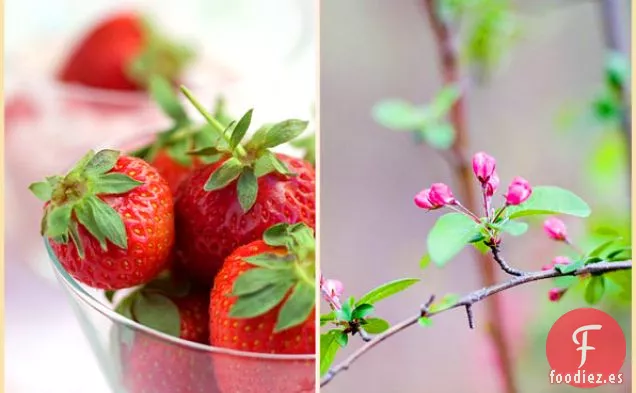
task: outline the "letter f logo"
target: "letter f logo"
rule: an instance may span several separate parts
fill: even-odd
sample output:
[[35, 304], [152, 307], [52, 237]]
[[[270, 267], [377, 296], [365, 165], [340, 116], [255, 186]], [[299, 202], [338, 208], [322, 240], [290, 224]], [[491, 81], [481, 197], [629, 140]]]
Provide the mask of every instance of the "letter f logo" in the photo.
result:
[[[602, 325], [598, 324], [596, 325], [588, 325], [582, 326], [574, 331], [572, 339], [575, 344], [580, 345], [577, 349], [577, 351], [581, 351], [581, 362], [578, 368], [580, 369], [586, 362], [586, 355], [588, 350], [594, 350], [597, 348], [587, 345], [588, 341], [588, 330], [600, 330], [602, 327]], [[580, 343], [578, 339], [577, 335], [582, 332], [582, 339]]]

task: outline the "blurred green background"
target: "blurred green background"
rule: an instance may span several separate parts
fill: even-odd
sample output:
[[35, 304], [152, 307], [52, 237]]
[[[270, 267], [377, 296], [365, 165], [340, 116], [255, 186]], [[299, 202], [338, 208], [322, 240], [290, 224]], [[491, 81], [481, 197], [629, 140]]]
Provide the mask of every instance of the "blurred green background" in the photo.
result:
[[[345, 296], [359, 295], [383, 282], [402, 277], [420, 277], [423, 282], [377, 306], [377, 315], [395, 323], [414, 313], [430, 294], [466, 293], [482, 287], [477, 265], [466, 250], [443, 270], [433, 266], [420, 270], [418, 261], [425, 252], [426, 236], [440, 212], [427, 213], [416, 208], [411, 199], [420, 190], [439, 180], [458, 188], [447, 165], [435, 149], [416, 143], [410, 134], [393, 132], [373, 122], [372, 107], [385, 98], [400, 98], [419, 104], [430, 102], [442, 87], [437, 49], [421, 0], [354, 0], [348, 1], [324, 0], [321, 8], [320, 209], [321, 272], [327, 277], [340, 279], [345, 285]], [[629, 172], [625, 141], [620, 130], [620, 121], [603, 107], [608, 50], [605, 43], [601, 1], [521, 0], [512, 3], [515, 38], [509, 42], [503, 34], [511, 31], [505, 21], [495, 35], [496, 66], [486, 79], [471, 86], [467, 104], [471, 154], [482, 149], [497, 158], [502, 194], [513, 176], [521, 175], [535, 185], [557, 185], [577, 193], [591, 205], [593, 212], [589, 220], [564, 217], [572, 236], [582, 247], [592, 241], [591, 231], [599, 227], [613, 227], [630, 240]], [[411, 327], [368, 353], [324, 388], [324, 392], [500, 392], [496, 361], [488, 336], [484, 304], [474, 306], [477, 329], [468, 330], [465, 314], [459, 310], [436, 317], [432, 328]], [[506, 333], [511, 344], [519, 392], [578, 392], [567, 385], [550, 385], [544, 343], [550, 326], [565, 312], [586, 305], [580, 294], [569, 293], [558, 303], [549, 303], [546, 292], [555, 284], [547, 280], [520, 287], [499, 295], [504, 309]], [[559, 244], [549, 241], [541, 231], [541, 221], [535, 221], [526, 236], [505, 239], [501, 250], [512, 265], [525, 270], [536, 270], [564, 251]], [[623, 368], [625, 384], [596, 388], [600, 392], [626, 392], [631, 385], [631, 306], [609, 297], [597, 306], [612, 314], [624, 328], [629, 352]], [[621, 7], [615, 28], [625, 37], [630, 36], [629, 0], [615, 2]], [[355, 339], [335, 362], [362, 344]], [[498, 271], [498, 280], [506, 278]]]

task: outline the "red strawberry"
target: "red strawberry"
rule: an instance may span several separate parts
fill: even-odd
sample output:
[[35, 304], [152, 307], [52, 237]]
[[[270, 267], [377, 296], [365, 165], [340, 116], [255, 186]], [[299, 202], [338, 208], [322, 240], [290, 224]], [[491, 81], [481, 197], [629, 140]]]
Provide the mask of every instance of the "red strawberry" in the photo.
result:
[[200, 151], [204, 158], [210, 153], [218, 162], [200, 167], [184, 180], [175, 198], [175, 224], [177, 229], [176, 252], [182, 268], [203, 283], [211, 282], [227, 256], [237, 247], [260, 238], [265, 230], [272, 225], [280, 222], [293, 223], [304, 222], [313, 228], [315, 224], [315, 173], [313, 167], [306, 161], [270, 152], [270, 148], [289, 141], [302, 132], [308, 123], [297, 120], [289, 120], [260, 128], [245, 146], [240, 143], [250, 124], [252, 110], [248, 111], [240, 120], [226, 130], [207, 114], [190, 94], [184, 89], [188, 97], [209, 121], [222, 138], [217, 145]]
[[29, 187], [33, 193], [46, 203], [42, 223], [42, 233], [48, 240], [52, 252], [67, 271], [78, 280], [92, 287], [104, 289], [121, 289], [148, 282], [168, 265], [174, 238], [173, 200], [166, 182], [155, 169], [141, 159], [126, 156], [112, 150], [102, 150], [96, 154], [91, 151], [65, 176], [48, 177], [46, 181], [33, 184]]
[[126, 12], [113, 15], [103, 20], [89, 31], [77, 45], [63, 66], [58, 77], [65, 82], [77, 83], [98, 88], [117, 90], [142, 90], [145, 86], [147, 77], [154, 74], [162, 75], [171, 80], [175, 80], [192, 56], [189, 49], [171, 42], [161, 35], [139, 14], [132, 12]]
[[[315, 273], [313, 232], [304, 224], [277, 224], [264, 233], [264, 241], [259, 240], [238, 248], [227, 258], [215, 280], [210, 299], [210, 343], [215, 346], [250, 352], [277, 354], [315, 354]], [[285, 361], [249, 358], [219, 357], [214, 360], [218, 384], [223, 392], [309, 392], [314, 390], [314, 359]]]
[[[150, 392], [155, 393], [192, 393], [196, 392], [207, 393], [215, 391], [213, 373], [209, 354], [142, 332], [136, 332], [132, 338], [132, 342], [129, 346], [124, 342], [121, 351], [123, 382], [127, 392], [134, 393]], [[209, 304], [209, 295], [207, 291], [191, 287], [189, 283], [175, 280], [170, 277], [160, 277], [122, 300], [116, 309], [119, 313], [142, 324], [160, 331], [186, 340], [204, 344], [208, 344]], [[117, 342], [125, 341], [125, 334], [121, 334]]]

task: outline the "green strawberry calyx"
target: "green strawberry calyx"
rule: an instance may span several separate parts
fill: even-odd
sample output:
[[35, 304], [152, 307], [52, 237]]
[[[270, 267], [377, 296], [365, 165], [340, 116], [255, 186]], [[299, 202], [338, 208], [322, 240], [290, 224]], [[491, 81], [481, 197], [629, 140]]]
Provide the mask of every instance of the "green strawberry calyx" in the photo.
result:
[[177, 82], [184, 70], [194, 59], [194, 51], [190, 47], [174, 41], [163, 35], [149, 18], [145, 17], [140, 17], [140, 21], [144, 42], [144, 46], [139, 54], [133, 58], [127, 66], [125, 71], [129, 77], [139, 85], [143, 87], [147, 88], [152, 77], [159, 76], [164, 78], [172, 82]]
[[41, 225], [41, 234], [59, 243], [68, 243], [69, 239], [74, 242], [81, 260], [85, 256], [82, 242], [79, 235], [78, 224], [83, 225], [93, 237], [97, 239], [102, 249], [106, 251], [108, 246], [107, 241], [123, 249], [127, 249], [127, 236], [122, 218], [111, 206], [98, 196], [124, 194], [144, 184], [123, 173], [109, 173], [114, 167], [120, 155], [118, 151], [105, 149], [98, 152], [90, 151], [64, 176], [50, 176], [44, 181], [31, 184], [29, 188], [37, 197], [45, 203], [45, 209]]
[[[149, 88], [150, 95], [166, 116], [172, 119], [173, 124], [166, 130], [158, 133], [153, 142], [131, 152], [131, 155], [152, 163], [158, 153], [163, 150], [174, 161], [185, 167], [194, 167], [193, 156], [189, 153], [194, 150], [199, 150], [207, 147], [216, 145], [219, 137], [212, 129], [210, 125], [196, 126], [191, 120], [176, 94], [173, 85], [164, 78], [157, 75], [150, 77]], [[215, 106], [215, 116], [226, 125], [230, 123], [230, 117], [225, 111], [225, 103], [223, 97], [218, 97]], [[196, 158], [205, 163], [210, 162], [210, 157], [203, 156]]]
[[116, 306], [115, 311], [125, 317], [150, 328], [175, 337], [180, 337], [181, 331], [181, 319], [179, 309], [173, 299], [183, 298], [189, 295], [191, 291], [191, 286], [188, 281], [175, 278], [169, 271], [165, 271], [156, 278], [142, 287], [136, 290], [120, 301]]
[[266, 230], [263, 236], [264, 241], [268, 246], [284, 248], [287, 252], [279, 253], [268, 252], [243, 259], [256, 267], [248, 270], [241, 274], [234, 282], [232, 292], [227, 295], [238, 298], [230, 311], [230, 317], [237, 318], [252, 318], [266, 313], [282, 303], [274, 330], [275, 333], [288, 329], [301, 324], [306, 321], [315, 306], [315, 244], [313, 230], [303, 223], [290, 225], [282, 222], [273, 226]]
[[217, 162], [222, 159], [226, 159], [210, 176], [204, 186], [205, 191], [212, 191], [224, 188], [236, 181], [237, 193], [240, 205], [244, 212], [248, 212], [255, 204], [258, 193], [258, 178], [274, 172], [284, 176], [295, 176], [296, 174], [281, 160], [270, 149], [291, 141], [297, 137], [307, 128], [308, 122], [295, 119], [289, 119], [273, 124], [266, 124], [256, 130], [249, 141], [242, 143], [250, 126], [253, 109], [248, 110], [238, 121], [225, 126], [217, 119], [206, 111], [186, 87], [181, 86], [182, 91], [188, 99], [206, 120], [219, 137], [217, 145], [190, 152], [197, 156], [207, 156], [213, 162]]

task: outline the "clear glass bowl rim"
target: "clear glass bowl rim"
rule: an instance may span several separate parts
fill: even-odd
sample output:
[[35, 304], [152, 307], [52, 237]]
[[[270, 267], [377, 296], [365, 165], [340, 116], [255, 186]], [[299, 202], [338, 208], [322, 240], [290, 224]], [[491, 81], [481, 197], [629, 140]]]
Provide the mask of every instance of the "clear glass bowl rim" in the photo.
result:
[[196, 343], [178, 338], [149, 328], [125, 317], [117, 313], [112, 309], [108, 307], [85, 290], [62, 266], [51, 250], [48, 239], [44, 238], [44, 243], [55, 273], [60, 280], [72, 293], [77, 298], [86, 305], [103, 315], [115, 323], [120, 324], [130, 329], [144, 333], [166, 343], [175, 345], [202, 352], [216, 353], [254, 359], [282, 361], [316, 360], [316, 354], [294, 355], [260, 353], [242, 351]]

